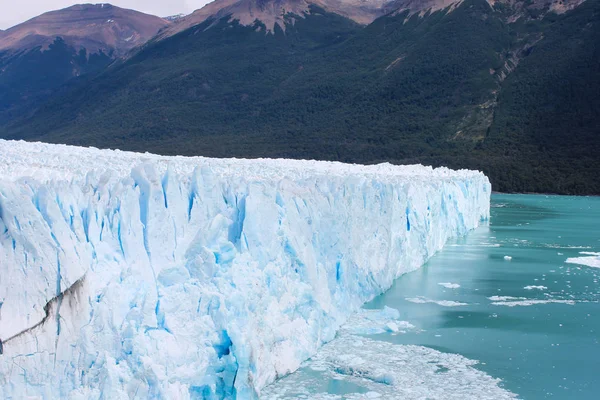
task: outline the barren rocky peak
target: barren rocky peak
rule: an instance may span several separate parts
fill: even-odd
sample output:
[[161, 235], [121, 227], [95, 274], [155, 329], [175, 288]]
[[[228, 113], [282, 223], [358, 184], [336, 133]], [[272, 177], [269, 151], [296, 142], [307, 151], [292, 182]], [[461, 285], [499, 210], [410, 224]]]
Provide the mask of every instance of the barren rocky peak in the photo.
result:
[[462, 0], [392, 0], [388, 5], [389, 8], [399, 12], [407, 11], [407, 9], [411, 13], [417, 13], [429, 11], [435, 11], [446, 8], [454, 4], [458, 4], [462, 2]]
[[487, 0], [490, 5], [493, 5], [499, 3], [507, 5], [512, 11], [511, 15], [508, 22], [513, 22], [528, 15], [528, 10], [531, 11], [536, 10], [541, 15], [551, 12], [558, 14], [561, 14], [573, 9], [583, 3], [586, 0], [526, 0], [528, 1], [520, 0]]
[[308, 11], [311, 4], [332, 12], [345, 16], [361, 24], [368, 24], [378, 17], [390, 11], [386, 6], [391, 0], [215, 0], [202, 8], [183, 18], [175, 24], [165, 29], [159, 36], [167, 37], [187, 29], [203, 22], [209, 18], [221, 18], [229, 15], [244, 25], [249, 25], [258, 20], [265, 24], [267, 30], [272, 31], [276, 23], [285, 30], [283, 19], [284, 14], [292, 13], [301, 16]]
[[[438, 10], [460, 4], [463, 0], [215, 0], [202, 8], [180, 19], [159, 33], [160, 38], [168, 37], [199, 24], [210, 18], [221, 18], [229, 16], [244, 25], [252, 25], [257, 19], [266, 25], [267, 31], [272, 31], [276, 23], [285, 30], [284, 14], [292, 13], [301, 16], [309, 10], [310, 5], [318, 6], [328, 11], [348, 17], [360, 24], [367, 25], [380, 16], [395, 11], [403, 12], [408, 10], [412, 14]], [[565, 12], [576, 7], [586, 0], [488, 0], [491, 6], [497, 2], [509, 5], [514, 11], [514, 19], [518, 19], [526, 8], [536, 8], [549, 10], [558, 13]]]
[[94, 53], [100, 51], [107, 53], [113, 52], [118, 55], [144, 43], [157, 34], [159, 30], [167, 26], [169, 22], [161, 18], [132, 10], [124, 9], [107, 4], [80, 4], [64, 9], [45, 13], [41, 15], [0, 33], [0, 50], [26, 50], [38, 47], [44, 48], [51, 44], [57, 37], [61, 37], [67, 44], [76, 48], [86, 48], [89, 53]]

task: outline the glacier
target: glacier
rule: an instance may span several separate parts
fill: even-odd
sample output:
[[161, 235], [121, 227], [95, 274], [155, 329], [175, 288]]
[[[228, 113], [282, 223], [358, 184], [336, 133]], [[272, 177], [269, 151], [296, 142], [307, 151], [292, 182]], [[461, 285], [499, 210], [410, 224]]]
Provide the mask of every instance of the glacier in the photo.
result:
[[0, 140], [0, 398], [88, 399], [165, 398], [257, 398], [266, 385], [296, 369], [336, 336], [337, 330], [366, 302], [388, 289], [397, 277], [420, 267], [452, 237], [463, 235], [489, 218], [491, 186], [486, 176], [477, 171], [383, 164], [366, 166], [318, 161], [174, 157], [58, 145]]

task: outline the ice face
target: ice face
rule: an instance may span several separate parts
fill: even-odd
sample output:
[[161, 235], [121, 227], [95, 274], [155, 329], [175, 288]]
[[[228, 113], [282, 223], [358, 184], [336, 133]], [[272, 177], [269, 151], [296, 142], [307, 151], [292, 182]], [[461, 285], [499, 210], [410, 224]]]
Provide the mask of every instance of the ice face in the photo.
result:
[[186, 158], [0, 140], [0, 336], [3, 352], [0, 356], [0, 398], [36, 396], [44, 398], [253, 398], [271, 381], [292, 371], [334, 337], [339, 327], [365, 302], [389, 288], [395, 278], [420, 266], [452, 237], [462, 235], [489, 217], [490, 182], [480, 172], [388, 165], [365, 166], [313, 161]]

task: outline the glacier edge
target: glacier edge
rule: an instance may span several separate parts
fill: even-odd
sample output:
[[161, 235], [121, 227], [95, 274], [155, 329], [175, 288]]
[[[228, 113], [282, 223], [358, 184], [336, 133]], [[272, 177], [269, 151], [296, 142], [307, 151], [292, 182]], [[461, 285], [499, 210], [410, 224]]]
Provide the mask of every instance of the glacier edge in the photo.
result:
[[248, 160], [170, 157], [66, 146], [0, 140], [0, 327], [3, 351], [0, 357], [0, 398], [207, 398], [256, 397], [264, 386], [292, 371], [330, 340], [344, 321], [364, 303], [389, 288], [396, 277], [419, 267], [452, 237], [462, 235], [489, 217], [490, 183], [481, 172], [417, 166], [361, 166], [326, 162], [283, 160]]

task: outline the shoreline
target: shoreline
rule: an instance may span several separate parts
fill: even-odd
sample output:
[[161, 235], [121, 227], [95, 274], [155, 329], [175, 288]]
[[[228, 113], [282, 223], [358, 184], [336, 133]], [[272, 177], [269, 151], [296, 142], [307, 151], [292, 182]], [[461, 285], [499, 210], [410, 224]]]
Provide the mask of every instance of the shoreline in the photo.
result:
[[564, 194], [545, 192], [504, 192], [496, 191], [492, 190], [491, 194], [494, 195], [535, 195], [556, 196], [569, 197], [600, 197], [600, 195], [590, 194], [582, 195], [568, 194]]

